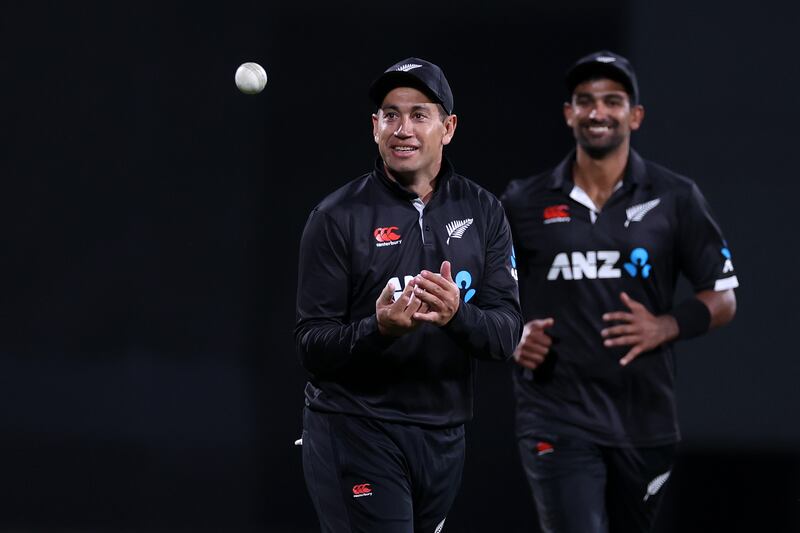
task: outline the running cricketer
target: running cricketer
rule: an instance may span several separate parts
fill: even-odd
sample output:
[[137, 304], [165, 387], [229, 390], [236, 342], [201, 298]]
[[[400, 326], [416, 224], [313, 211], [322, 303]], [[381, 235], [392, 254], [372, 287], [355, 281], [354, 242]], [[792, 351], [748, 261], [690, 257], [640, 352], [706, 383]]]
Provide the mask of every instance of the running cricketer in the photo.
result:
[[456, 172], [442, 152], [457, 131], [452, 91], [440, 67], [413, 56], [390, 67], [372, 85], [369, 93], [378, 110], [372, 115], [373, 133], [379, 154], [371, 171], [339, 188], [312, 210], [301, 239], [295, 336], [300, 360], [310, 376], [306, 387], [303, 433], [303, 465], [306, 484], [324, 532], [439, 533], [459, 488], [464, 460], [464, 423], [472, 417], [475, 359], [509, 360], [523, 329], [516, 284], [511, 263], [511, 234], [499, 199]]
[[[738, 286], [729, 248], [696, 183], [643, 158], [630, 147], [630, 134], [641, 127], [644, 117], [636, 77], [628, 60], [605, 50], [580, 59], [567, 73], [568, 102], [563, 105], [565, 121], [575, 137], [576, 147], [552, 171], [510, 183], [502, 198], [514, 235], [521, 301], [526, 322], [515, 356], [514, 384], [517, 403], [517, 436], [522, 463], [533, 493], [541, 526], [545, 532], [571, 533], [642, 532], [651, 531], [679, 438], [674, 393], [675, 365], [673, 343], [703, 334], [732, 320], [737, 306], [733, 289]], [[695, 295], [679, 303], [673, 300], [679, 273], [693, 285]]]

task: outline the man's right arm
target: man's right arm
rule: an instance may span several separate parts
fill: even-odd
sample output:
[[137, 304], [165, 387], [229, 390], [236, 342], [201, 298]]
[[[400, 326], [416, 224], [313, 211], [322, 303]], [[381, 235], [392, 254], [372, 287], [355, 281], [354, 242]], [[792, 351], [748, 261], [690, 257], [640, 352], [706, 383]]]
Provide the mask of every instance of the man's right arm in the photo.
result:
[[349, 245], [342, 230], [326, 212], [315, 209], [309, 217], [301, 239], [299, 256], [296, 324], [294, 332], [297, 350], [302, 366], [312, 374], [322, 374], [331, 372], [340, 367], [359, 354], [380, 351], [392, 343], [393, 338], [380, 334], [375, 314], [352, 322], [350, 316], [350, 258]]

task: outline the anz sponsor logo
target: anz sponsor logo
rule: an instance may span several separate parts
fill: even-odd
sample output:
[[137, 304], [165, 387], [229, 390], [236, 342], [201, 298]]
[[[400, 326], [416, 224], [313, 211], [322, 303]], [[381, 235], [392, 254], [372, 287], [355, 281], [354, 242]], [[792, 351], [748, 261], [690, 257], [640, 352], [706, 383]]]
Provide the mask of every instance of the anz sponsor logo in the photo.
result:
[[735, 271], [734, 270], [732, 260], [732, 256], [730, 250], [726, 247], [721, 248], [721, 253], [725, 259], [723, 269], [723, 274]]
[[624, 265], [625, 270], [633, 277], [637, 277], [637, 274], [641, 274], [642, 278], [646, 279], [649, 277], [652, 265], [648, 264], [649, 254], [644, 248], [635, 248], [630, 255], [630, 262], [626, 262]]
[[405, 287], [415, 277], [407, 274], [404, 278], [403, 285], [400, 285], [399, 277], [394, 277], [389, 280], [389, 283], [395, 288], [393, 295], [395, 301], [399, 299]]
[[510, 260], [511, 269], [510, 271], [512, 276], [515, 281], [518, 281], [518, 275], [516, 258], [515, 251], [513, 245], [512, 246]]
[[454, 281], [461, 291], [465, 291], [463, 298], [465, 303], [469, 301], [475, 294], [477, 290], [470, 288], [472, 284], [472, 277], [470, 273], [466, 270], [462, 270], [456, 274]]
[[[461, 270], [454, 276], [454, 281], [459, 288], [462, 294], [464, 302], [468, 302], [475, 296], [476, 292], [475, 288], [471, 288], [472, 282], [472, 276], [467, 270]], [[414, 276], [406, 275], [403, 279], [403, 284], [401, 287], [399, 277], [392, 277], [389, 281], [393, 286], [395, 290], [394, 295], [395, 300], [399, 299], [405, 287], [410, 281], [414, 279]]]
[[621, 277], [621, 270], [615, 266], [620, 257], [620, 251], [603, 250], [599, 251], [575, 252], [562, 252], [556, 255], [547, 276], [547, 280], [556, 280], [560, 275], [565, 280], [596, 279], [609, 279]]
[[[547, 275], [547, 279], [552, 281], [561, 278], [565, 280], [598, 279], [614, 279], [622, 277], [622, 269], [617, 267], [621, 257], [621, 252], [616, 250], [559, 252], [555, 257]], [[624, 262], [623, 266], [625, 271], [632, 277], [640, 276], [645, 279], [649, 277], [652, 265], [648, 264], [649, 254], [644, 248], [635, 248], [630, 255], [630, 260]]]

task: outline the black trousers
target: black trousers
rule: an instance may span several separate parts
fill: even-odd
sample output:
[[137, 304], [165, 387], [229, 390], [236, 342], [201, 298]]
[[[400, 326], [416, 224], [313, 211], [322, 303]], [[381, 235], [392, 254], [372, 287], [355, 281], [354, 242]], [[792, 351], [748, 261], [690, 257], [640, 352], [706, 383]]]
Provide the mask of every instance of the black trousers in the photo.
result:
[[675, 445], [644, 448], [603, 446], [581, 439], [549, 431], [519, 438], [519, 450], [523, 466], [532, 490], [542, 530], [546, 533], [645, 533], [652, 530], [663, 491], [674, 461]]
[[367, 418], [316, 412], [306, 408], [304, 414], [303, 445], [303, 468], [307, 487], [324, 533], [441, 533], [445, 519], [460, 486], [465, 453], [464, 426], [440, 429], [393, 423]]

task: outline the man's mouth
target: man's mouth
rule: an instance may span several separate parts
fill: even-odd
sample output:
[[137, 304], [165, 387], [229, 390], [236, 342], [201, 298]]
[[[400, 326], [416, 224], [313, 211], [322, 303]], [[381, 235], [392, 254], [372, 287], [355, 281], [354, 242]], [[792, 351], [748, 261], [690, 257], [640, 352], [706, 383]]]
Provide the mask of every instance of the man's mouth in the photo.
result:
[[609, 133], [615, 129], [616, 124], [607, 122], [605, 123], [592, 122], [588, 122], [583, 125], [583, 129], [588, 132], [589, 135], [598, 137], [603, 136]]
[[393, 146], [391, 151], [401, 154], [409, 154], [417, 151], [419, 147], [411, 146]]

